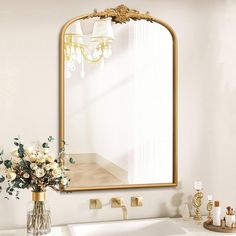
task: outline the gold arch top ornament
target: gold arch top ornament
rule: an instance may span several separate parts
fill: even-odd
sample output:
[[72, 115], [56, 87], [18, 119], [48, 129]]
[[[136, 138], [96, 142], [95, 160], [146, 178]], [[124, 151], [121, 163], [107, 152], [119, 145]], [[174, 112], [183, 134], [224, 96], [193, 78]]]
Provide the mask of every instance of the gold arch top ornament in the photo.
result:
[[106, 9], [105, 11], [101, 12], [97, 12], [96, 8], [94, 11], [94, 13], [90, 14], [91, 15], [87, 18], [95, 17], [106, 18], [111, 17], [112, 21], [116, 23], [120, 23], [121, 24], [130, 21], [130, 19], [135, 20], [140, 20], [145, 18], [146, 20], [152, 22], [156, 19], [149, 15], [148, 11], [144, 14], [143, 14], [138, 11], [133, 9], [129, 9], [129, 8], [122, 4], [115, 8]]
[[[60, 34], [60, 86], [59, 91], [60, 95], [59, 100], [59, 146], [60, 150], [64, 150], [65, 146], [65, 132], [64, 128], [65, 122], [65, 98], [64, 71], [64, 61], [65, 57], [64, 52], [64, 39], [65, 33], [68, 27], [73, 23], [78, 20], [87, 19], [96, 17], [103, 18], [111, 18], [112, 22], [119, 24], [124, 24], [132, 20], [136, 21], [139, 20], [144, 20], [148, 21], [152, 23], [156, 23], [160, 24], [166, 28], [170, 33], [172, 37], [173, 43], [173, 172], [173, 178], [171, 183], [143, 184], [114, 185], [98, 186], [82, 186], [78, 188], [61, 188], [61, 191], [66, 192], [84, 191], [93, 190], [125, 189], [140, 188], [172, 187], [177, 186], [178, 180], [178, 130], [177, 126], [178, 122], [178, 110], [177, 106], [178, 102], [178, 89], [177, 85], [178, 69], [178, 59], [177, 38], [175, 32], [171, 26], [165, 22], [157, 18], [150, 15], [149, 12], [141, 13], [137, 10], [131, 9], [124, 5], [120, 5], [115, 8], [110, 8], [103, 11], [99, 12], [95, 9], [94, 12], [76, 17], [68, 21], [63, 27]], [[64, 155], [61, 155], [61, 162], [64, 167]]]

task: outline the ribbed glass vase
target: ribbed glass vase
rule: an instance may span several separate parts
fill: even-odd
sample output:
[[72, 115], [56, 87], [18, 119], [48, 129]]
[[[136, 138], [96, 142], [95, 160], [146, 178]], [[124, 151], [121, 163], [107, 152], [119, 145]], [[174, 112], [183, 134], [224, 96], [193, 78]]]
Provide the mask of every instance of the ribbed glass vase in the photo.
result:
[[27, 233], [30, 234], [37, 236], [38, 235], [43, 235], [47, 234], [51, 232], [51, 215], [48, 203], [45, 200], [45, 192], [32, 192], [32, 202], [30, 202], [28, 206], [27, 217]]

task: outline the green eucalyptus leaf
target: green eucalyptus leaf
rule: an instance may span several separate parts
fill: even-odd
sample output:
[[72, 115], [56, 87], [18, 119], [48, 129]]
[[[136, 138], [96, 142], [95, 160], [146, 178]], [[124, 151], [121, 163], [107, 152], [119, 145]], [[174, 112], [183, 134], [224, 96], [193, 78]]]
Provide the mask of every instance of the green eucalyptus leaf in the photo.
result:
[[18, 153], [20, 158], [23, 158], [24, 156], [25, 151], [24, 150], [24, 145], [23, 144], [19, 144]]
[[42, 147], [45, 148], [49, 148], [48, 142], [47, 144], [46, 142], [42, 144]]
[[71, 164], [75, 164], [75, 160], [71, 157], [70, 156], [69, 161]]
[[12, 164], [11, 160], [6, 160], [5, 159], [4, 164], [6, 168], [11, 168]]
[[1, 176], [0, 179], [0, 183], [3, 183], [5, 181], [5, 177], [3, 176]]
[[[22, 189], [26, 187], [23, 187], [28, 184], [23, 183], [21, 179], [19, 178], [17, 178], [15, 182], [13, 187], [16, 188]], [[17, 193], [16, 195], [18, 195]]]
[[54, 141], [54, 139], [51, 135], [50, 137], [49, 135], [48, 140], [50, 142]]
[[19, 162], [19, 166], [25, 168], [23, 167], [27, 167], [24, 161], [23, 160]]

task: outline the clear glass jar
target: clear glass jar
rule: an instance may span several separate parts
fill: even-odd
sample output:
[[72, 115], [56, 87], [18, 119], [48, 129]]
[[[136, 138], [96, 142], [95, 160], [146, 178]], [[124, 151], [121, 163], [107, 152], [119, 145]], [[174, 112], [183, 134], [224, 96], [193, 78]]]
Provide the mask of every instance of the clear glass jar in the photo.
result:
[[27, 216], [27, 233], [37, 236], [38, 235], [43, 235], [47, 234], [51, 232], [51, 215], [50, 208], [48, 202], [44, 200], [42, 201], [36, 201], [32, 200], [28, 205]]

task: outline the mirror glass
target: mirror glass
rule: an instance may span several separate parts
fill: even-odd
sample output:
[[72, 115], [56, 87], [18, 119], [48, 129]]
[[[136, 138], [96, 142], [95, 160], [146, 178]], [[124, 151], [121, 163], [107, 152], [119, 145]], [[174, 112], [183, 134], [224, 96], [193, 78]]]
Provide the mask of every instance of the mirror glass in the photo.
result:
[[[66, 151], [65, 166], [68, 170], [67, 174], [71, 180], [68, 189], [99, 188], [107, 187], [114, 188], [118, 187], [143, 186], [157, 184], [171, 184], [174, 180], [174, 86], [174, 72], [173, 39], [169, 30], [161, 24], [144, 20], [135, 21], [131, 20], [125, 24], [117, 24], [108, 19], [101, 20], [95, 17], [90, 19], [78, 20], [69, 25], [64, 35], [64, 139], [67, 144]], [[68, 160], [72, 157], [76, 164], [70, 164]]]

